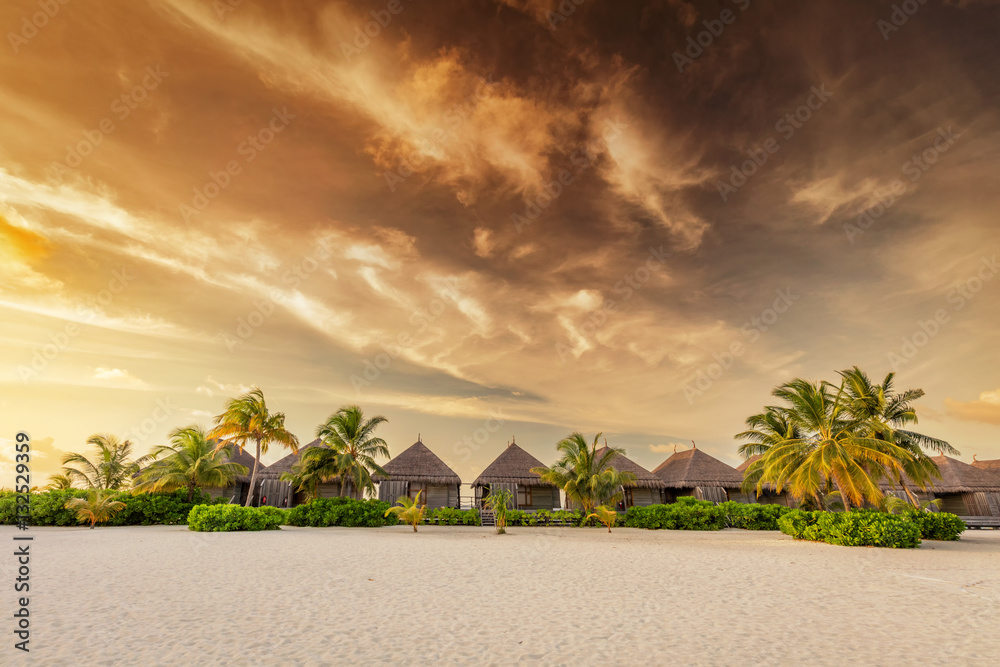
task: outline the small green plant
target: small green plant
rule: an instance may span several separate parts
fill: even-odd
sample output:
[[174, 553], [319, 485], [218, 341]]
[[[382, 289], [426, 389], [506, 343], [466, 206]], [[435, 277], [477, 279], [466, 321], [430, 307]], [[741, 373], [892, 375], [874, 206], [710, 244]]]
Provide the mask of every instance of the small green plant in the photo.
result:
[[601, 523], [607, 527], [609, 533], [611, 533], [611, 527], [617, 522], [617, 512], [610, 508], [602, 505], [595, 508], [595, 512], [587, 516], [586, 519], [597, 518]]
[[107, 521], [116, 513], [125, 507], [125, 503], [111, 499], [112, 494], [106, 491], [98, 489], [92, 489], [88, 493], [86, 498], [74, 498], [66, 502], [65, 507], [75, 511], [78, 522], [90, 521], [90, 529], [94, 529], [96, 523], [102, 523]]
[[422, 492], [418, 492], [416, 498], [412, 499], [406, 496], [398, 498], [399, 506], [390, 507], [385, 512], [386, 518], [391, 514], [395, 514], [400, 520], [411, 525], [414, 532], [418, 532], [417, 526], [424, 518], [426, 510], [426, 505], [418, 505], [420, 497]]
[[[490, 494], [484, 499], [485, 506], [495, 513], [496, 534], [505, 534], [508, 523], [508, 514], [512, 512], [518, 512], [518, 510], [509, 510], [509, 504], [512, 499], [512, 495], [510, 491], [506, 489], [501, 489], [497, 490], [491, 490]], [[521, 516], [517, 516], [518, 522]]]

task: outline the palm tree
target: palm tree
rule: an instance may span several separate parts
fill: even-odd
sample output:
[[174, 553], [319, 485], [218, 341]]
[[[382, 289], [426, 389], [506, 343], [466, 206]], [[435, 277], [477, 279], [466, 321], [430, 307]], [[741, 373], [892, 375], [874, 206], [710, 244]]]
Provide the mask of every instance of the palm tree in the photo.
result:
[[141, 472], [137, 480], [136, 489], [142, 491], [170, 491], [187, 487], [187, 502], [192, 502], [195, 490], [199, 487], [222, 488], [229, 486], [238, 476], [248, 474], [248, 467], [230, 461], [234, 448], [230, 445], [216, 446], [199, 425], [175, 429], [170, 435], [170, 445], [162, 445], [155, 448], [150, 456], [156, 460]]
[[292, 465], [291, 470], [281, 474], [280, 479], [291, 484], [295, 491], [304, 493], [307, 498], [307, 502], [314, 500], [318, 497], [319, 485], [322, 480], [317, 474], [308, 470], [301, 460]]
[[823, 504], [822, 494], [832, 491], [831, 485], [835, 486], [847, 511], [853, 503], [859, 505], [867, 501], [876, 504], [883, 498], [878, 483], [879, 475], [888, 472], [899, 474], [904, 463], [912, 458], [908, 452], [895, 444], [872, 436], [870, 423], [852, 416], [843, 384], [836, 390], [827, 382], [813, 383], [800, 378], [775, 388], [772, 394], [789, 404], [780, 411], [798, 431], [767, 446], [756, 465], [761, 473], [756, 489], [759, 494], [765, 483], [773, 483], [779, 494], [786, 485], [793, 496], [814, 498], [822, 508]]
[[490, 493], [484, 500], [485, 508], [494, 512], [496, 534], [505, 534], [507, 525], [508, 509], [512, 500], [513, 496], [510, 490], [506, 489], [491, 489]]
[[351, 405], [341, 408], [317, 428], [317, 435], [327, 447], [312, 447], [302, 455], [303, 473], [314, 475], [325, 481], [335, 478], [341, 479], [341, 496], [348, 482], [361, 500], [365, 490], [374, 490], [373, 473], [388, 478], [388, 473], [376, 462], [376, 458], [389, 458], [388, 447], [383, 439], [373, 435], [380, 424], [388, 422], [386, 418], [380, 415], [366, 419], [360, 407]]
[[383, 515], [387, 517], [390, 514], [395, 514], [398, 518], [411, 525], [414, 532], [418, 532], [417, 525], [423, 520], [426, 510], [426, 505], [419, 505], [419, 501], [422, 491], [419, 491], [414, 499], [404, 496], [397, 499], [399, 506], [390, 507]]
[[67, 490], [72, 488], [73, 480], [68, 475], [62, 474], [55, 474], [49, 477], [49, 483], [45, 488], [45, 490]]
[[584, 519], [596, 518], [604, 525], [607, 527], [609, 533], [612, 533], [611, 529], [617, 519], [617, 512], [610, 508], [602, 505], [597, 507], [595, 513], [590, 514]]
[[148, 454], [132, 461], [133, 445], [129, 440], [122, 440], [112, 434], [96, 434], [87, 439], [87, 444], [95, 446], [97, 456], [92, 461], [82, 454], [76, 453], [68, 453], [62, 458], [63, 472], [72, 482], [81, 482], [86, 488], [115, 490], [129, 487], [134, 476], [146, 462], [150, 461]]
[[116, 513], [125, 507], [125, 502], [110, 500], [111, 494], [105, 490], [94, 488], [89, 491], [87, 498], [73, 498], [63, 506], [68, 509], [76, 510], [77, 519], [81, 522], [90, 521], [90, 529], [94, 529], [96, 523], [102, 523], [108, 520]]
[[219, 441], [219, 448], [226, 446], [222, 441], [228, 440], [242, 451], [251, 442], [255, 443], [256, 451], [255, 463], [251, 476], [250, 489], [245, 506], [251, 506], [255, 490], [261, 455], [267, 452], [270, 443], [276, 443], [291, 449], [294, 454], [298, 451], [298, 439], [284, 428], [285, 415], [279, 412], [271, 413], [266, 404], [263, 393], [258, 387], [252, 387], [250, 391], [227, 402], [225, 411], [213, 419], [216, 425], [207, 436]]
[[[747, 459], [756, 456], [762, 456], [773, 446], [789, 439], [797, 439], [802, 437], [802, 431], [792, 420], [785, 408], [778, 406], [766, 406], [764, 412], [748, 417], [744, 423], [750, 428], [734, 436], [738, 439], [750, 441], [739, 447], [738, 453]], [[763, 461], [759, 459], [746, 468], [742, 489], [746, 493], [755, 491], [763, 473]]]
[[915, 507], [921, 507], [919, 499], [911, 492], [904, 475], [915, 482], [920, 489], [925, 490], [934, 478], [940, 479], [941, 475], [937, 465], [923, 450], [956, 455], [960, 452], [945, 441], [901, 428], [918, 422], [912, 403], [924, 395], [923, 389], [911, 389], [897, 394], [893, 388], [895, 373], [889, 373], [880, 385], [873, 384], [866, 373], [856, 366], [839, 373], [844, 380], [848, 401], [848, 409], [853, 416], [867, 425], [871, 436], [894, 443], [906, 451], [911, 458], [903, 463], [901, 472], [894, 477]]
[[582, 433], [575, 432], [557, 444], [557, 450], [563, 454], [554, 466], [533, 468], [532, 472], [538, 474], [544, 482], [554, 484], [563, 490], [569, 499], [581, 505], [585, 516], [591, 514], [597, 505], [616, 502], [622, 495], [622, 487], [635, 482], [635, 475], [630, 472], [617, 471], [611, 464], [616, 454], [624, 454], [624, 449], [607, 447], [599, 454], [598, 445], [602, 434], [598, 433], [595, 437], [592, 445], [588, 446]]

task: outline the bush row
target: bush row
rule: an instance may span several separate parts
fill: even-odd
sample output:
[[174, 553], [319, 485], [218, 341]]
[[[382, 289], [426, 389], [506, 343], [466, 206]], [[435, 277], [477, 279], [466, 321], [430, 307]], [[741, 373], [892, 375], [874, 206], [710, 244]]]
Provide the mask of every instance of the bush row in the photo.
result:
[[296, 526], [319, 527], [341, 526], [346, 527], [376, 527], [399, 524], [398, 518], [394, 515], [385, 516], [385, 512], [391, 505], [386, 502], [372, 499], [366, 500], [356, 500], [343, 497], [317, 498], [308, 503], [294, 507], [287, 512], [287, 524]]
[[933, 513], [911, 510], [898, 515], [867, 509], [862, 509], [844, 513], [814, 512], [795, 510], [787, 513], [778, 520], [779, 528], [785, 533], [797, 539], [811, 540], [846, 546], [870, 546], [896, 548], [915, 548], [920, 545], [921, 539], [936, 540], [957, 540], [966, 527], [963, 521], [955, 515], [946, 513]]
[[231, 504], [219, 505], [198, 505], [191, 509], [188, 518], [188, 526], [189, 530], [201, 532], [218, 532], [275, 530], [285, 523], [289, 511], [273, 507], [247, 507]]
[[691, 496], [679, 497], [676, 503], [629, 508], [626, 514], [624, 525], [628, 527], [650, 529], [691, 530], [720, 530], [726, 526], [726, 515], [721, 505], [716, 505], [711, 502], [699, 500]]
[[[132, 493], [125, 491], [115, 493], [111, 499], [125, 503], [125, 507], [114, 515], [105, 525], [116, 526], [165, 524], [170, 525], [185, 524], [192, 508], [198, 505], [226, 503], [224, 498], [213, 499], [204, 493], [196, 492], [192, 502], [188, 503], [186, 489], [168, 493]], [[86, 497], [88, 491], [76, 489], [30, 493], [30, 524], [37, 526], [79, 526], [75, 511], [64, 508], [66, 502], [73, 498]], [[12, 525], [17, 522], [14, 491], [0, 491], [0, 525]]]
[[782, 505], [770, 504], [750, 504], [728, 501], [720, 504], [725, 516], [725, 522], [728, 527], [750, 530], [766, 530], [775, 531], [779, 530], [778, 519], [792, 509]]

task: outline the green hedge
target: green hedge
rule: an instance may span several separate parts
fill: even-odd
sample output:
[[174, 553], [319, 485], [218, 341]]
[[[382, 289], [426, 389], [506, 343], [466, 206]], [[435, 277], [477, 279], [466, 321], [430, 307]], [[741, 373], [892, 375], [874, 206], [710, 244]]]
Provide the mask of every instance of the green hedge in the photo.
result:
[[716, 505], [708, 501], [702, 501], [690, 496], [680, 497], [676, 503], [628, 508], [624, 523], [626, 527], [650, 529], [693, 530], [720, 530], [726, 527], [726, 514], [721, 505]]
[[794, 510], [777, 519], [782, 532], [798, 539], [826, 542], [830, 544], [846, 546], [866, 546], [896, 548], [916, 548], [920, 545], [921, 526], [906, 515], [894, 515], [872, 510], [856, 510], [849, 512], [833, 512]]
[[463, 525], [476, 526], [481, 525], [479, 511], [475, 509], [464, 510], [447, 507], [443, 508], [428, 509], [425, 515], [424, 524], [451, 525]]
[[[225, 503], [225, 499], [212, 499], [206, 494], [196, 492], [193, 502], [187, 503], [187, 490], [180, 490], [170, 493], [133, 493], [125, 491], [115, 493], [111, 499], [125, 503], [125, 507], [114, 515], [105, 525], [116, 526], [166, 524], [185, 524], [192, 508], [198, 505]], [[64, 508], [66, 502], [73, 498], [86, 497], [88, 491], [77, 489], [32, 493], [30, 499], [30, 524], [36, 526], [75, 526], [80, 524], [74, 511]], [[0, 525], [12, 525], [16, 523], [15, 495], [12, 491], [0, 491]]]
[[345, 527], [376, 527], [399, 524], [399, 519], [394, 515], [385, 516], [385, 512], [391, 505], [386, 502], [372, 499], [366, 500], [357, 500], [344, 497], [318, 498], [287, 511], [287, 524], [295, 526], [320, 527], [340, 526]]
[[246, 507], [230, 504], [224, 505], [200, 505], [192, 508], [188, 517], [188, 524], [189, 530], [203, 532], [257, 531], [278, 529], [280, 525], [285, 524], [287, 511], [272, 507]]
[[768, 530], [775, 531], [779, 530], [778, 519], [792, 508], [774, 504], [750, 504], [727, 501], [719, 505], [723, 510], [725, 514], [726, 525], [730, 527], [751, 530]]
[[938, 541], [952, 541], [959, 540], [962, 532], [966, 529], [966, 524], [961, 518], [953, 514], [941, 512], [929, 512], [912, 509], [905, 514], [919, 525], [922, 539]]

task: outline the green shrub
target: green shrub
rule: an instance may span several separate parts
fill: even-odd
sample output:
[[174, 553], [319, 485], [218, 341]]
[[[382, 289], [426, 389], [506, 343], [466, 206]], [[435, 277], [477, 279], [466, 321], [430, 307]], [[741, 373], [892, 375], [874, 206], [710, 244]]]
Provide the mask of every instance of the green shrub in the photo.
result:
[[443, 525], [480, 525], [480, 519], [478, 509], [463, 510], [449, 507], [430, 510], [429, 509], [425, 518], [425, 523]]
[[940, 541], [952, 541], [959, 540], [962, 532], [967, 528], [964, 521], [956, 515], [950, 513], [918, 511], [914, 509], [906, 513], [911, 519], [917, 523], [920, 529], [922, 539]]
[[690, 530], [720, 530], [726, 526], [726, 516], [722, 507], [707, 501], [700, 501], [693, 497], [680, 497], [676, 503], [629, 508], [626, 514], [624, 524], [627, 527], [650, 529]]
[[726, 519], [726, 523], [728, 527], [750, 530], [769, 530], [778, 531], [778, 518], [792, 510], [788, 507], [774, 504], [750, 504], [728, 501], [718, 505], [723, 509]]
[[287, 511], [287, 524], [296, 526], [323, 527], [339, 526], [344, 527], [376, 527], [399, 524], [399, 519], [394, 515], [385, 516], [385, 512], [391, 507], [390, 503], [373, 499], [365, 500], [357, 500], [344, 497], [318, 498], [308, 503], [297, 506]]
[[797, 539], [823, 541], [830, 544], [846, 546], [867, 546], [897, 548], [916, 548], [921, 542], [921, 526], [909, 516], [889, 514], [873, 510], [854, 510], [850, 512], [832, 512], [793, 510], [778, 518], [778, 525], [783, 532]]
[[198, 505], [191, 509], [188, 519], [189, 530], [203, 532], [257, 531], [278, 529], [285, 522], [287, 511], [272, 507], [246, 507], [230, 504]]
[[[226, 503], [225, 499], [211, 499], [208, 495], [197, 492], [192, 503], [186, 502], [187, 490], [180, 490], [169, 493], [133, 493], [126, 491], [116, 492], [110, 500], [123, 502], [126, 506], [106, 523], [111, 526], [166, 524], [185, 524], [190, 511], [195, 505]], [[37, 526], [75, 526], [79, 524], [73, 511], [65, 508], [66, 502], [73, 498], [86, 497], [87, 491], [79, 489], [45, 491], [30, 494], [30, 524]], [[9, 525], [16, 523], [14, 492], [0, 492], [0, 524]]]

